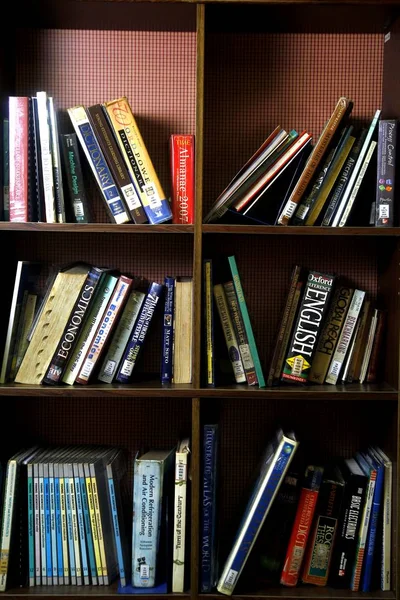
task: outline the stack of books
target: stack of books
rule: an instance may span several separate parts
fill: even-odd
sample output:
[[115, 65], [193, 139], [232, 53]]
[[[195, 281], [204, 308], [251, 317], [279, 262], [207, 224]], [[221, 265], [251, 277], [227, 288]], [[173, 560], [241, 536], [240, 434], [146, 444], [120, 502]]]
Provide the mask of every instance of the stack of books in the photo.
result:
[[[163, 591], [185, 592], [187, 583], [187, 540], [186, 536], [189, 439], [184, 437], [173, 449], [135, 453], [132, 457], [122, 449], [113, 447], [91, 446], [44, 448], [37, 446], [19, 451], [3, 466], [5, 476], [2, 491], [0, 482], [0, 496], [2, 567], [0, 578], [0, 592], [12, 586], [106, 586], [119, 577], [121, 588], [159, 588]], [[133, 461], [133, 498], [129, 485], [128, 470]], [[132, 523], [132, 513], [138, 516]]]
[[[218, 520], [218, 424], [203, 426], [203, 459], [201, 531], [206, 533], [202, 538], [201, 555], [200, 590], [209, 594], [216, 587], [221, 594], [232, 595], [238, 584], [237, 594], [247, 593], [263, 584], [291, 586], [309, 584], [367, 592], [379, 587], [384, 591], [391, 590], [391, 521], [392, 499], [392, 461], [378, 446], [371, 446], [347, 458], [339, 458], [324, 464], [306, 464], [294, 467], [299, 442], [294, 433], [279, 429], [269, 442], [262, 457], [249, 493], [248, 501], [228, 554], [219, 571], [218, 566], [216, 524]], [[375, 579], [373, 566], [379, 565], [379, 578]]]
[[92, 221], [91, 203], [86, 189], [80, 153], [85, 155], [111, 222], [115, 223], [158, 224], [171, 221], [178, 224], [194, 223], [194, 135], [170, 135], [170, 155], [171, 203], [166, 197], [126, 96], [111, 101], [86, 107], [79, 105], [67, 109], [71, 132], [59, 134], [57, 113], [53, 98], [42, 90], [32, 97], [22, 96], [9, 96], [8, 117], [4, 123], [6, 145], [3, 160], [5, 187], [3, 219], [15, 222], [37, 221], [51, 223], [87, 223]]
[[58, 385], [87, 384], [94, 380], [106, 383], [130, 383], [151, 323], [165, 292], [163, 323], [163, 346], [161, 352], [161, 383], [192, 383], [192, 294], [193, 282], [191, 277], [167, 277], [165, 285], [85, 263], [78, 263], [62, 269], [55, 269], [49, 274], [43, 295], [39, 289], [39, 264], [19, 260], [17, 266], [0, 377], [2, 384], [12, 379], [17, 383]]
[[219, 222], [257, 224], [307, 226], [317, 225], [339, 227], [351, 224], [386, 227], [393, 226], [395, 173], [396, 165], [397, 119], [380, 120], [381, 110], [377, 109], [367, 126], [360, 128], [348, 122], [354, 103], [344, 95], [338, 101], [320, 136], [313, 146], [311, 134], [305, 130], [301, 132], [294, 130], [287, 131], [279, 125], [272, 132], [221, 193], [205, 218], [205, 223]]

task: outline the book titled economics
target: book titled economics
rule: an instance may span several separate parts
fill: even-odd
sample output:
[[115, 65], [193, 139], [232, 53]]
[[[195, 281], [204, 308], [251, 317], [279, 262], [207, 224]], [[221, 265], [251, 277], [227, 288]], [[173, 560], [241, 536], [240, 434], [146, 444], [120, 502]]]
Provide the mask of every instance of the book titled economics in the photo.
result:
[[292, 432], [287, 434], [279, 429], [267, 447], [262, 461], [261, 468], [248, 503], [233, 545], [225, 564], [217, 586], [218, 591], [226, 595], [232, 595], [241, 573], [282, 482], [299, 443]]

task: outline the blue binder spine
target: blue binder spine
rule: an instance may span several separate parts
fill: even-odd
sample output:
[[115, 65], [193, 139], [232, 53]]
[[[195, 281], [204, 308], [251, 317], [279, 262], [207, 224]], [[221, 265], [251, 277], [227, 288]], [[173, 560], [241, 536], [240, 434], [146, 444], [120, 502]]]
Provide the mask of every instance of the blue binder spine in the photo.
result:
[[377, 475], [371, 511], [370, 520], [366, 544], [366, 550], [364, 558], [364, 562], [361, 581], [361, 591], [366, 592], [370, 591], [374, 554], [376, 543], [378, 519], [381, 508], [382, 497], [384, 477], [384, 469], [383, 465], [377, 462], [371, 455], [367, 454], [366, 459], [377, 469]]
[[164, 286], [165, 284], [165, 299], [164, 306], [163, 329], [162, 357], [161, 374], [161, 383], [169, 383], [172, 381], [173, 371], [173, 365], [172, 361], [173, 353], [173, 327], [174, 305], [175, 277], [165, 277]]
[[71, 501], [70, 484], [70, 480], [66, 471], [67, 465], [63, 465], [64, 469], [65, 500], [66, 509], [67, 527], [68, 550], [69, 558], [70, 572], [71, 584], [75, 586], [77, 582], [76, 575], [75, 555], [74, 546], [73, 531], [72, 518]]
[[56, 527], [55, 493], [54, 482], [54, 470], [53, 463], [49, 461], [48, 465], [49, 477], [49, 488], [50, 510], [50, 518], [51, 540], [52, 566], [52, 571], [53, 585], [58, 585], [58, 575], [57, 552]]
[[59, 466], [58, 462], [53, 464], [54, 478], [55, 511], [55, 528], [56, 534], [57, 556], [57, 567], [58, 581], [59, 585], [64, 585], [64, 569], [63, 558], [62, 535], [61, 505], [60, 489]]
[[141, 309], [139, 316], [137, 320], [131, 337], [125, 349], [123, 357], [117, 374], [116, 381], [120, 383], [129, 383], [131, 379], [134, 367], [137, 361], [141, 349], [144, 343], [147, 332], [158, 302], [162, 293], [163, 285], [153, 282], [150, 287]]
[[77, 463], [73, 463], [74, 482], [75, 492], [76, 506], [78, 525], [78, 533], [80, 545], [80, 550], [82, 566], [83, 585], [89, 585], [89, 570], [86, 545], [85, 527], [83, 513], [81, 490], [81, 487]]
[[85, 528], [87, 551], [88, 555], [91, 579], [91, 585], [98, 585], [97, 571], [96, 566], [93, 541], [92, 535], [88, 500], [84, 474], [83, 466], [80, 462], [78, 466], [79, 474], [79, 481], [81, 493], [83, 515]]
[[44, 494], [45, 516], [45, 534], [46, 556], [46, 569], [47, 585], [52, 585], [52, 578], [53, 574], [52, 569], [52, 557], [51, 534], [51, 526], [50, 503], [49, 473], [48, 464], [43, 465]]

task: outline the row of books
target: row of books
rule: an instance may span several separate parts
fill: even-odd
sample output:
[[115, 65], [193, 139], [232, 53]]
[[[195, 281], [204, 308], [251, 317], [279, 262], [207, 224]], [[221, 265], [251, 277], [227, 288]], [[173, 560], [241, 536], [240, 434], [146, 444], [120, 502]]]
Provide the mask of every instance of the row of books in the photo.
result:
[[5, 470], [4, 489], [0, 487], [2, 568], [0, 574], [0, 591], [15, 586], [109, 585], [118, 575], [121, 588], [157, 588], [163, 591], [183, 592], [185, 588], [185, 558], [189, 438], [184, 438], [173, 449], [138, 452], [133, 456], [133, 499], [128, 487], [128, 454], [120, 448], [91, 446], [45, 448], [33, 447], [18, 452], [9, 459]]
[[79, 147], [84, 154], [102, 197], [110, 219], [114, 223], [158, 224], [170, 221], [181, 224], [193, 223], [194, 191], [194, 136], [173, 134], [170, 138], [171, 203], [166, 197], [146, 147], [127, 98], [123, 97], [112, 101], [87, 107], [80, 105], [67, 109], [74, 131], [59, 135], [57, 113], [53, 98], [41, 90], [34, 97], [18, 96], [9, 97], [9, 115], [4, 124], [4, 178], [3, 211], [4, 219], [16, 222], [39, 221], [51, 223], [65, 223], [67, 218], [71, 222], [86, 223], [92, 221], [92, 212], [83, 174]]
[[206, 425], [204, 429], [203, 448], [203, 462], [210, 467], [203, 470], [202, 502], [202, 532], [200, 590], [205, 593], [211, 592], [215, 585], [222, 594], [231, 595], [237, 587], [236, 593], [248, 592], [262, 583], [295, 586], [300, 583], [343, 588], [367, 592], [376, 587], [386, 591], [391, 590], [391, 521], [392, 499], [392, 461], [378, 446], [370, 447], [348, 458], [338, 459], [321, 466], [316, 464], [307, 465], [302, 476], [295, 468], [293, 459], [300, 444], [293, 432], [284, 433], [280, 428], [269, 443], [261, 459], [240, 524], [220, 573], [218, 568], [216, 523], [218, 499], [218, 425]]
[[340, 227], [350, 224], [384, 227], [393, 226], [394, 194], [396, 163], [397, 121], [393, 119], [381, 119], [381, 110], [377, 109], [368, 127], [359, 128], [348, 122], [354, 103], [344, 95], [338, 101], [317, 142], [312, 145], [312, 135], [307, 131], [286, 130], [280, 126], [276, 127], [220, 194], [205, 219], [206, 224], [215, 221], [256, 223], [283, 225], [316, 225]]
[[[330, 384], [358, 382], [376, 383], [381, 378], [383, 363], [382, 351], [386, 329], [387, 311], [375, 306], [364, 290], [340, 277], [307, 269], [298, 265], [293, 268], [289, 290], [275, 339], [274, 347], [267, 378], [264, 376], [235, 257], [231, 256], [204, 260], [204, 361], [207, 375], [206, 384], [212, 386], [225, 377], [227, 372], [224, 362], [229, 364], [229, 374], [236, 383], [245, 383], [249, 385], [272, 386], [281, 383], [299, 383]], [[214, 316], [214, 312], [218, 314], [218, 320]]]
[[44, 294], [40, 295], [38, 287], [41, 264], [19, 261], [17, 266], [0, 377], [2, 384], [11, 379], [24, 384], [87, 384], [91, 381], [130, 383], [156, 310], [165, 293], [163, 325], [163, 344], [161, 356], [161, 379], [163, 383], [190, 383], [192, 378], [192, 278], [165, 277], [165, 285], [83, 263], [53, 270], [48, 278]]

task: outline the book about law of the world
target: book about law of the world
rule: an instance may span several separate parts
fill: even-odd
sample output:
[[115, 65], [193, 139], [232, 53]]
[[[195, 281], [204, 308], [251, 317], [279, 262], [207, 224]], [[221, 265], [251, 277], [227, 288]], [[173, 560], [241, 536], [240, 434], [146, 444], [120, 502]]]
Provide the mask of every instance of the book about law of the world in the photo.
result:
[[138, 126], [127, 98], [125, 96], [105, 103], [105, 108], [121, 149], [142, 205], [150, 223], [157, 224], [171, 220], [172, 216], [171, 209], [158, 177]]
[[[161, 528], [167, 524], [162, 522], [163, 509], [162, 504], [167, 502], [167, 495], [171, 488], [175, 455], [175, 450], [152, 450], [136, 458], [134, 464], [134, 473], [133, 528], [132, 551], [132, 586], [142, 588], [148, 588], [153, 587], [159, 582], [158, 569], [162, 567], [159, 550], [160, 548]], [[169, 497], [170, 503], [173, 498]]]
[[194, 224], [195, 180], [195, 142], [194, 135], [188, 135], [172, 134], [170, 138], [170, 159], [171, 181], [171, 195], [172, 223], [177, 224]]
[[184, 438], [178, 443], [175, 454], [175, 471], [174, 510], [174, 519], [172, 565], [172, 593], [183, 593], [185, 589], [185, 574], [187, 562], [187, 542], [186, 527], [188, 496], [188, 486], [190, 462], [190, 443], [189, 438]]
[[375, 226], [380, 227], [388, 227], [393, 226], [394, 222], [395, 197], [396, 155], [398, 121], [395, 119], [380, 119], [378, 126], [377, 168], [377, 182], [375, 208]]
[[232, 595], [240, 577], [241, 573], [260, 531], [265, 521], [298, 446], [298, 442], [293, 433], [285, 433], [279, 429], [270, 442], [264, 454], [257, 479], [252, 491], [239, 528], [236, 535], [232, 548], [224, 565], [217, 587], [218, 591], [226, 595]]
[[331, 297], [335, 280], [333, 275], [310, 270], [308, 275], [292, 335], [287, 351], [281, 377], [282, 381], [304, 383], [308, 381], [313, 359], [317, 345], [318, 338], [321, 328]]

